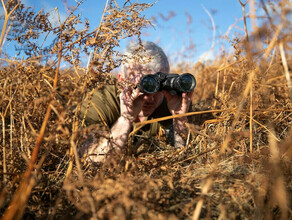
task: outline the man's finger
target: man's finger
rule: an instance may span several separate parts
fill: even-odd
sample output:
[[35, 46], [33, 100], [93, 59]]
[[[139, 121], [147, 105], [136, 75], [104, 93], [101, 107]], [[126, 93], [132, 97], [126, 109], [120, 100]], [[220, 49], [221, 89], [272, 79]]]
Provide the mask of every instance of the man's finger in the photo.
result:
[[192, 98], [192, 96], [194, 92], [194, 90], [191, 91], [187, 93], [189, 94], [187, 94], [189, 98]]
[[168, 91], [164, 90], [162, 92], [167, 100], [169, 100], [173, 97], [172, 96]]
[[191, 101], [192, 93], [194, 92], [190, 92], [186, 93], [182, 93], [182, 103], [186, 105], [188, 105]]
[[131, 97], [133, 101], [134, 100], [136, 99], [141, 95], [140, 91], [140, 88], [137, 88], [133, 90], [132, 93]]

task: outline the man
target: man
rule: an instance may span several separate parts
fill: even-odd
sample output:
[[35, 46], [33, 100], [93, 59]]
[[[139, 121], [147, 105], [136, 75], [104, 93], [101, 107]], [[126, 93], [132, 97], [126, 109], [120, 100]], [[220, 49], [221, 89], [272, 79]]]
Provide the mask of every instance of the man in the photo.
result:
[[[118, 80], [122, 85], [122, 90], [119, 94], [115, 85], [109, 85], [95, 91], [90, 102], [86, 98], [82, 106], [81, 115], [84, 118], [87, 125], [99, 123], [105, 124], [109, 129], [111, 139], [101, 138], [98, 143], [94, 138], [81, 147], [81, 155], [87, 155], [89, 159], [95, 162], [102, 162], [110, 152], [119, 153], [126, 148], [129, 135], [133, 128], [133, 123], [141, 122], [151, 118], [157, 118], [165, 116], [187, 113], [190, 107], [192, 92], [186, 93], [179, 95], [172, 95], [167, 91], [161, 91], [151, 94], [145, 94], [141, 93], [137, 85], [142, 77], [148, 74], [154, 74], [157, 72], [169, 73], [169, 63], [165, 54], [161, 48], [152, 42], [142, 42], [142, 45], [133, 43], [128, 45], [125, 55], [127, 59], [123, 65], [121, 73], [118, 74]], [[182, 135], [188, 133], [185, 124], [188, 120], [185, 116], [171, 120], [158, 124], [151, 124], [146, 131], [150, 135], [157, 135], [158, 127], [162, 126], [166, 131], [167, 138], [170, 143], [174, 143], [175, 147], [184, 147], [185, 141]]]

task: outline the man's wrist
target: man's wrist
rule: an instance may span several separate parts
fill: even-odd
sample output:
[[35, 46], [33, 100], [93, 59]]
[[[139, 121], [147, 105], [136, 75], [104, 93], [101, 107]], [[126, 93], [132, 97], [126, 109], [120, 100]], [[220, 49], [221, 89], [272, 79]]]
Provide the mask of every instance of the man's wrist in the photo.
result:
[[112, 128], [111, 131], [111, 141], [112, 147], [116, 152], [119, 151], [125, 146], [128, 135], [129, 134], [133, 124], [133, 117], [127, 114], [123, 114], [125, 113], [121, 114], [119, 118]]
[[184, 125], [186, 125], [184, 124], [188, 122], [188, 118], [186, 117], [181, 117], [177, 118], [174, 118], [173, 121], [174, 124]]
[[134, 120], [135, 122], [135, 117], [131, 115], [124, 113], [122, 113], [120, 117], [122, 120], [131, 124], [133, 124]]
[[181, 147], [185, 146], [186, 140], [187, 128], [186, 124], [188, 121], [187, 117], [179, 117], [181, 118], [177, 118], [173, 119], [174, 137], [175, 143], [175, 147], [181, 148]]

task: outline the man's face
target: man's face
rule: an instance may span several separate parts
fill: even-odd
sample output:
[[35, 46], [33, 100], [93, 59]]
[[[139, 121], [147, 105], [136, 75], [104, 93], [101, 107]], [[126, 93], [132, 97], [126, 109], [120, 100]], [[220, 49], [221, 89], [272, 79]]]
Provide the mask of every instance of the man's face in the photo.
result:
[[138, 116], [141, 117], [145, 117], [149, 116], [154, 112], [156, 108], [158, 108], [161, 103], [162, 103], [164, 96], [162, 92], [157, 92], [153, 94], [145, 94], [143, 98], [145, 102], [144, 103], [142, 107], [142, 109]]
[[[149, 116], [154, 112], [157, 107], [159, 107], [163, 100], [164, 96], [162, 92], [155, 92], [157, 93], [149, 94], [142, 94], [141, 92], [141, 96], [143, 96], [144, 103], [142, 107], [141, 111], [138, 116], [141, 117], [145, 117]], [[153, 72], [148, 69], [143, 68], [143, 66], [138, 64], [132, 64], [134, 65], [130, 65], [127, 69], [127, 73], [125, 77], [129, 80], [136, 84], [139, 83], [140, 79], [144, 76], [150, 74], [154, 74]]]

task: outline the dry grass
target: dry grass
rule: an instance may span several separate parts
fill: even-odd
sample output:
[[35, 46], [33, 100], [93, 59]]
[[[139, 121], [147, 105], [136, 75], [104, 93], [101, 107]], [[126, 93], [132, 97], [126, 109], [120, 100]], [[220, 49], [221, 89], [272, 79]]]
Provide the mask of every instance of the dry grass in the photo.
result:
[[[139, 13], [152, 5], [129, 3], [119, 7], [114, 1], [109, 1], [100, 25], [93, 31], [89, 31], [89, 24], [74, 15], [74, 8], [66, 21], [55, 26], [50, 23], [48, 15], [42, 12], [36, 13], [15, 1], [1, 1], [7, 10], [6, 21], [12, 20], [15, 26], [4, 25], [0, 42], [1, 50], [6, 41], [18, 40], [29, 57], [21, 60], [11, 59], [1, 51], [0, 86], [1, 145], [0, 182], [0, 212], [4, 219], [61, 218], [90, 219], [193, 219], [204, 218], [235, 219], [292, 219], [292, 141], [291, 120], [292, 108], [291, 65], [291, 23], [285, 19], [291, 11], [291, 2], [283, 0], [278, 3], [280, 11], [268, 12], [265, 5], [261, 5], [266, 12], [262, 27], [253, 26], [253, 31], [237, 38], [229, 40], [234, 49], [234, 54], [221, 56], [211, 63], [179, 64], [172, 68], [173, 72], [187, 72], [196, 73], [197, 85], [193, 101], [194, 115], [190, 116], [191, 121], [188, 126], [190, 133], [187, 146], [177, 151], [166, 144], [162, 136], [146, 138], [137, 146], [130, 145], [129, 149], [138, 147], [138, 154], [109, 159], [102, 165], [83, 164], [77, 156], [77, 148], [91, 131], [97, 138], [104, 134], [102, 126], [83, 128], [79, 113], [82, 96], [89, 92], [98, 84], [111, 83], [112, 77], [108, 73], [121, 64], [122, 58], [115, 49], [120, 39], [130, 36], [140, 36], [141, 29], [150, 23]], [[53, 32], [59, 35], [50, 47], [39, 46], [38, 34], [48, 34]], [[94, 54], [86, 69], [80, 65], [81, 55]], [[60, 62], [69, 62], [73, 68], [60, 70]], [[245, 2], [239, 2], [243, 8], [243, 17], [246, 22]], [[26, 30], [21, 29], [17, 22], [27, 23]], [[17, 39], [6, 33], [11, 28], [10, 33], [17, 33]], [[251, 21], [256, 13], [251, 13]], [[253, 5], [254, 1], [247, 3]]]

